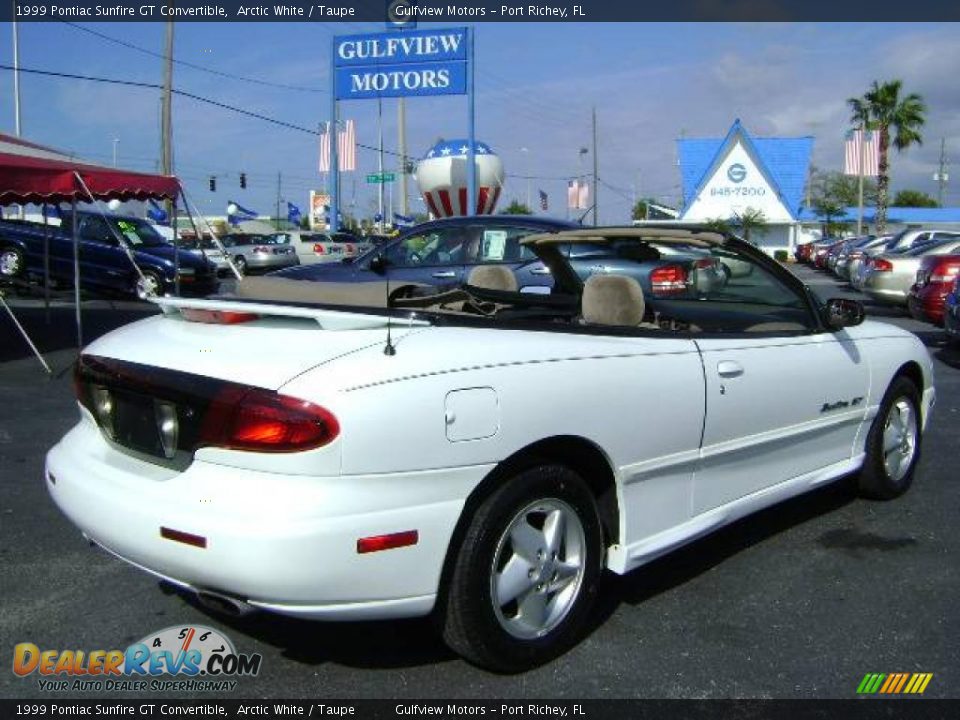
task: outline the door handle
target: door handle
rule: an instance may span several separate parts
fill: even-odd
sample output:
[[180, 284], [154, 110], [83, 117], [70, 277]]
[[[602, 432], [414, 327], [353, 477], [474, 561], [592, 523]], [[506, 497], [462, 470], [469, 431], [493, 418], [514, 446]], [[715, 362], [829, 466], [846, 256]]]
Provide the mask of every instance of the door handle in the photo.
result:
[[535, 268], [530, 270], [530, 274], [535, 275], [550, 275], [551, 273], [549, 268], [543, 267], [545, 268]]
[[432, 277], [437, 278], [455, 278], [457, 274], [453, 271], [444, 271], [440, 272], [436, 272], [432, 274]]
[[729, 378], [738, 377], [744, 373], [744, 368], [737, 362], [728, 360], [719, 362], [717, 366], [717, 372], [720, 377]]

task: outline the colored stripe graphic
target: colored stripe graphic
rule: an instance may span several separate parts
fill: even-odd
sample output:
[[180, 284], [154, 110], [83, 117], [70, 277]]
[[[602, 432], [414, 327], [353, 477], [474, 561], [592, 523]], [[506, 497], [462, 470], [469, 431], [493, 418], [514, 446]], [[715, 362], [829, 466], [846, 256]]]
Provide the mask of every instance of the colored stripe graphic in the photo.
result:
[[867, 673], [863, 678], [857, 688], [857, 694], [923, 694], [933, 677], [933, 673]]

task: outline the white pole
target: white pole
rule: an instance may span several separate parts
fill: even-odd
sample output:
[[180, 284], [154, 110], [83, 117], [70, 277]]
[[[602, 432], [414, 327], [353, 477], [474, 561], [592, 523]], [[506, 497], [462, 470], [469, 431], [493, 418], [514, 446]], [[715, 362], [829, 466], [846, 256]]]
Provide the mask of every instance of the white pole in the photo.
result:
[[118, 167], [118, 147], [119, 139], [114, 137], [113, 142], [113, 167]]

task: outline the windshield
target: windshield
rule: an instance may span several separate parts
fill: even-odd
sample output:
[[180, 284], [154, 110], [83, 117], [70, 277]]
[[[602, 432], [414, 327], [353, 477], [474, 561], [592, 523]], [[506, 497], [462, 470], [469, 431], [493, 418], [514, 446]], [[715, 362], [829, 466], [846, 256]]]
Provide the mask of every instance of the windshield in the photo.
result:
[[124, 240], [133, 247], [154, 246], [167, 244], [166, 240], [147, 222], [143, 220], [130, 218], [111, 218], [110, 223], [116, 232], [123, 236]]

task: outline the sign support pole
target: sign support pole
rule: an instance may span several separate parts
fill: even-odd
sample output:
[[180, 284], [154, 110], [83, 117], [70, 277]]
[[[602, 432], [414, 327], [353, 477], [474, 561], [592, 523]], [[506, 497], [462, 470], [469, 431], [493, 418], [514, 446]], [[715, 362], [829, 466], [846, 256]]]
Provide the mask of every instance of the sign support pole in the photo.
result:
[[468, 199], [467, 216], [476, 215], [478, 199], [477, 195], [476, 172], [475, 123], [475, 28], [467, 28], [468, 53], [468, 134], [469, 138], [467, 158], [468, 164]]
[[331, 100], [330, 123], [328, 129], [328, 136], [330, 144], [330, 167], [331, 189], [330, 224], [330, 231], [335, 232], [339, 230], [339, 165], [338, 150], [339, 130], [337, 120], [336, 56], [336, 37], [331, 41], [331, 62], [330, 66], [331, 84]]

